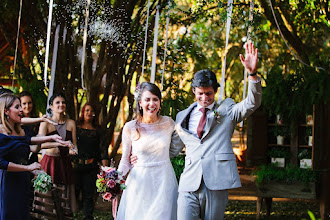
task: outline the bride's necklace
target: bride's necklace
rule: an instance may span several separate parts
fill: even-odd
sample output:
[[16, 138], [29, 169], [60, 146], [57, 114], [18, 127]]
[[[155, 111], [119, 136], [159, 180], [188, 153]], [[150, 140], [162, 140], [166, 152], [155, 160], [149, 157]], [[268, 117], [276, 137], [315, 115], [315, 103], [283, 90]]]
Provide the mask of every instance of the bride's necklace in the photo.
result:
[[155, 119], [157, 120], [142, 120], [142, 123], [149, 124], [156, 124], [157, 123], [158, 124], [161, 119], [161, 116], [159, 116]]

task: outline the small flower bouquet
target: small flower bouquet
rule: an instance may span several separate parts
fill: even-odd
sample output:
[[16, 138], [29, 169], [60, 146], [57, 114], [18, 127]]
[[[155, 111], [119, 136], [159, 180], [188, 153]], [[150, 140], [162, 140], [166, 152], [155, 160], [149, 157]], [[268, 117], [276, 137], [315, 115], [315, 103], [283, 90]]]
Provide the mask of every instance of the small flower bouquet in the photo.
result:
[[115, 196], [122, 194], [123, 190], [126, 188], [125, 181], [122, 176], [120, 172], [115, 169], [117, 168], [111, 167], [101, 167], [101, 171], [99, 172], [101, 173], [96, 176], [98, 177], [96, 181], [97, 191], [101, 193], [103, 200], [110, 201], [111, 201], [117, 197]]
[[33, 187], [34, 187], [36, 191], [44, 193], [46, 193], [51, 189], [52, 185], [52, 180], [51, 176], [44, 172], [40, 172], [34, 181]]

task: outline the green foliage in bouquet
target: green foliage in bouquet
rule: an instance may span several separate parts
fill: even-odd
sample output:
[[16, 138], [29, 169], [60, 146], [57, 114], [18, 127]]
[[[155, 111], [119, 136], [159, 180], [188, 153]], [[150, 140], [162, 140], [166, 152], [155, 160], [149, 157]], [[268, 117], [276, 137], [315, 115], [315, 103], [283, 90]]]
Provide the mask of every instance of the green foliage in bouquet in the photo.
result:
[[44, 193], [46, 193], [51, 189], [52, 185], [52, 180], [51, 176], [50, 176], [46, 173], [39, 173], [37, 177], [34, 181], [34, 185], [32, 186], [34, 187], [36, 191]]

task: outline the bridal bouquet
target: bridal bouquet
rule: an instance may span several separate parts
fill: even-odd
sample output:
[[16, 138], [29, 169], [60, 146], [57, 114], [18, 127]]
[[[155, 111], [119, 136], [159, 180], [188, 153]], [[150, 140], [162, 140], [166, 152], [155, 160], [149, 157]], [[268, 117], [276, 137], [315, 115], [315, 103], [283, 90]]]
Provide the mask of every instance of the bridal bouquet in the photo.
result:
[[122, 176], [121, 173], [116, 170], [116, 168], [112, 167], [103, 167], [102, 165], [100, 173], [96, 176], [98, 177], [96, 181], [97, 191], [101, 193], [103, 199], [107, 201], [111, 201], [117, 197], [117, 195], [123, 194], [122, 193], [125, 188], [126, 188], [125, 181]]
[[34, 187], [36, 191], [44, 193], [46, 193], [51, 189], [52, 185], [52, 180], [51, 176], [44, 172], [40, 172], [34, 181], [33, 187]]

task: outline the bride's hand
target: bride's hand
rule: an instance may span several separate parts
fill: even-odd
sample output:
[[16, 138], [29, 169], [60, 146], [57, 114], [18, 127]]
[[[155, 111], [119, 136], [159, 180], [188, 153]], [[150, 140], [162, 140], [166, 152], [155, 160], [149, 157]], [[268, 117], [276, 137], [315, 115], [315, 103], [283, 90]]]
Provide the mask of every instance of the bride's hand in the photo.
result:
[[133, 168], [134, 166], [137, 162], [138, 158], [136, 157], [138, 156], [132, 155], [130, 157], [130, 162], [132, 166]]

